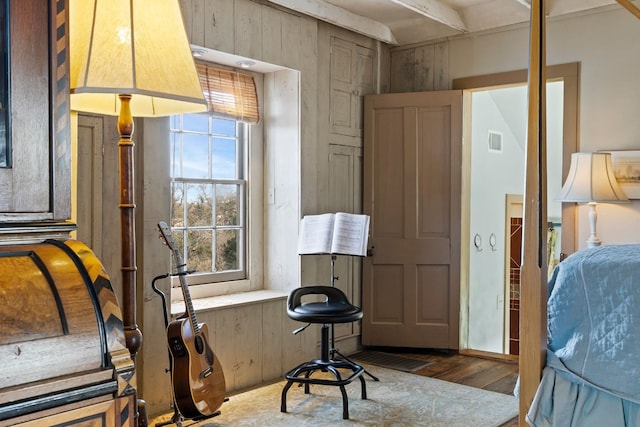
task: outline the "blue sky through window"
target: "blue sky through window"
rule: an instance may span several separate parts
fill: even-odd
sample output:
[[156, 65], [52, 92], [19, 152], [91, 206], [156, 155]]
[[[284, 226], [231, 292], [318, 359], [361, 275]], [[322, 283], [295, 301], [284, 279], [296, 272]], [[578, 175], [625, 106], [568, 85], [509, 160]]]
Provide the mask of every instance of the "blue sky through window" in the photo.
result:
[[[203, 114], [182, 115], [182, 150], [181, 163], [175, 146], [173, 151], [175, 157], [173, 161], [179, 163], [171, 165], [174, 177], [205, 179], [238, 179], [237, 156], [236, 124], [234, 120], [209, 117]], [[179, 130], [178, 116], [173, 116], [172, 121], [172, 129]], [[178, 142], [177, 134], [172, 140], [173, 145]]]

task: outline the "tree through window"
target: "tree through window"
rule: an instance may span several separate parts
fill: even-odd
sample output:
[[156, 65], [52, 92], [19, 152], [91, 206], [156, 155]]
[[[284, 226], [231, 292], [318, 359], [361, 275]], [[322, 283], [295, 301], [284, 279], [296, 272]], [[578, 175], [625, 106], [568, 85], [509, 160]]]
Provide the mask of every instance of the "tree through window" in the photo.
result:
[[194, 272], [195, 282], [209, 282], [242, 279], [246, 277], [245, 253], [246, 249], [245, 197], [246, 193], [245, 162], [245, 124], [229, 119], [216, 117], [205, 114], [186, 114], [171, 117], [171, 186], [172, 192], [171, 225], [173, 236], [187, 265], [187, 270]]

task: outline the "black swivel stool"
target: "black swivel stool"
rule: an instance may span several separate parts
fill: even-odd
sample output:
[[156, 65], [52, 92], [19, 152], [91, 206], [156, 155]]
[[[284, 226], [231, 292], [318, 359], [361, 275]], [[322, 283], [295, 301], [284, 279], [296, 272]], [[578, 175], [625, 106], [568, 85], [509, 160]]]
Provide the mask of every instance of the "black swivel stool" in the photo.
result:
[[[360, 308], [350, 304], [345, 294], [338, 288], [326, 286], [305, 286], [293, 290], [287, 300], [287, 314], [291, 319], [308, 323], [322, 324], [321, 335], [321, 357], [301, 364], [285, 374], [286, 384], [282, 391], [281, 404], [281, 412], [286, 412], [286, 395], [291, 386], [295, 383], [304, 384], [304, 393], [309, 394], [309, 384], [339, 386], [342, 395], [343, 405], [343, 419], [349, 419], [348, 399], [345, 386], [358, 378], [360, 379], [362, 399], [366, 399], [366, 384], [362, 375], [365, 371], [363, 367], [350, 360], [334, 360], [330, 358], [329, 337], [329, 325], [337, 323], [348, 323], [362, 319], [363, 314]], [[304, 295], [323, 295], [327, 298], [321, 302], [315, 302], [301, 303]], [[330, 372], [335, 378], [328, 377], [320, 378], [311, 376], [315, 371]], [[345, 379], [338, 369], [347, 369], [349, 376]], [[295, 331], [294, 334], [299, 333], [306, 328], [306, 326]]]

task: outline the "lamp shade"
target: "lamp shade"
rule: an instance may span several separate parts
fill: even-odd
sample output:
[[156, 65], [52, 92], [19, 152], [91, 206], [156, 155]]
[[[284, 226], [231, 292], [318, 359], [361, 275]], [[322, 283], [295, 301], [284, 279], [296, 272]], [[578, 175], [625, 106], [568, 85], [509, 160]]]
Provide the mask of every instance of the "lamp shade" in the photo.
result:
[[184, 27], [178, 0], [71, 0], [69, 5], [70, 73], [71, 110], [111, 115], [118, 115], [120, 107], [119, 94], [131, 94], [131, 112], [133, 116], [148, 117], [203, 111], [207, 109]]
[[617, 183], [614, 173], [610, 153], [573, 153], [571, 157], [571, 163], [569, 173], [562, 189], [556, 200], [566, 202], [576, 202], [580, 203], [599, 202], [611, 203], [628, 201], [628, 199]]

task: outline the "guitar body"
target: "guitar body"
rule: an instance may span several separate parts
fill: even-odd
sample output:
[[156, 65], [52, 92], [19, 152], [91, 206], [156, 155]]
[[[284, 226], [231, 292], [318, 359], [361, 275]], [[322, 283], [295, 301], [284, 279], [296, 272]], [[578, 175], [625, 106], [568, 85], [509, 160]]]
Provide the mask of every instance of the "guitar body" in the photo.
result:
[[225, 400], [226, 388], [224, 374], [220, 363], [207, 342], [208, 328], [206, 324], [198, 324], [199, 331], [195, 333], [188, 318], [172, 321], [167, 328], [167, 336], [169, 347], [172, 357], [172, 380], [176, 405], [183, 416], [190, 419], [202, 418], [214, 415]]

